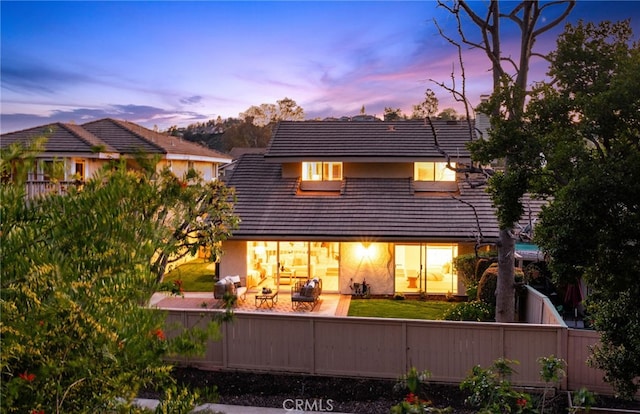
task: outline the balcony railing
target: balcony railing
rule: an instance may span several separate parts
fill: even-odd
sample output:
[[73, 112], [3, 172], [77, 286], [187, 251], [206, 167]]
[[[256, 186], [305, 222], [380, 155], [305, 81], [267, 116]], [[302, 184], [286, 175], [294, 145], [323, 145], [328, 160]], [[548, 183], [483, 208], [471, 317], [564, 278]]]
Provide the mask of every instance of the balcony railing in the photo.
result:
[[49, 194], [55, 194], [66, 195], [71, 187], [76, 187], [84, 183], [80, 181], [59, 181], [53, 182], [52, 181], [28, 181], [26, 184], [26, 194], [27, 198], [31, 198], [42, 195]]

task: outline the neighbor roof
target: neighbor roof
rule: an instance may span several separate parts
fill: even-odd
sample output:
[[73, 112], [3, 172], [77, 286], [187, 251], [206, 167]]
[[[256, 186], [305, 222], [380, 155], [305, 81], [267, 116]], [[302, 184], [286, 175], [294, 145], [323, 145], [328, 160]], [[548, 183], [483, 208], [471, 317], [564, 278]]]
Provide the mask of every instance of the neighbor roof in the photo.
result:
[[54, 123], [46, 125], [1, 135], [1, 143], [2, 147], [6, 147], [11, 144], [16, 142], [26, 145], [34, 138], [47, 135], [48, 139], [44, 146], [47, 153], [62, 154], [62, 153], [83, 154], [90, 154], [95, 153], [97, 148], [100, 148], [101, 152], [113, 153], [117, 154], [118, 150], [90, 132], [75, 124]]
[[98, 147], [101, 153], [128, 154], [144, 153], [149, 154], [164, 154], [166, 158], [198, 160], [213, 162], [230, 162], [232, 157], [178, 137], [169, 136], [153, 131], [131, 122], [106, 118], [81, 125], [60, 123], [56, 123], [1, 135], [1, 144], [3, 148], [15, 141], [25, 143], [35, 137], [44, 135], [49, 136], [44, 148], [47, 153], [64, 154], [92, 154]]
[[[467, 160], [471, 157], [465, 145], [475, 136], [473, 130], [473, 122], [436, 120], [430, 124], [423, 121], [373, 122], [341, 121], [308, 121], [304, 122], [282, 121], [274, 129], [272, 139], [265, 155], [268, 160], [277, 162], [315, 160], [320, 162], [333, 160], [348, 161], [366, 158], [389, 162], [410, 158], [416, 161], [442, 158], [442, 150], [452, 157], [453, 162], [457, 157]], [[437, 140], [439, 148], [435, 145]]]
[[[490, 198], [483, 188], [473, 188], [465, 182], [459, 183], [459, 193], [443, 195], [416, 195], [412, 190], [412, 179], [344, 178], [341, 192], [332, 195], [316, 194], [301, 195], [298, 191], [298, 180], [294, 178], [283, 178], [280, 164], [266, 162], [264, 156], [257, 154], [245, 154], [239, 159], [235, 168], [225, 179], [227, 185], [236, 189], [235, 213], [242, 219], [239, 228], [233, 232], [233, 239], [252, 240], [357, 240], [367, 239], [381, 241], [402, 240], [424, 240], [461, 241], [474, 240], [480, 230], [485, 240], [498, 238], [498, 226]], [[540, 202], [531, 203], [534, 215], [539, 211]]]
[[169, 136], [153, 131], [131, 122], [107, 118], [83, 124], [83, 128], [107, 141], [121, 152], [129, 154], [139, 152], [150, 154], [158, 153], [167, 155], [176, 154], [184, 155], [191, 159], [200, 158], [216, 162], [231, 162], [231, 157], [222, 153], [183, 139], [179, 137]]

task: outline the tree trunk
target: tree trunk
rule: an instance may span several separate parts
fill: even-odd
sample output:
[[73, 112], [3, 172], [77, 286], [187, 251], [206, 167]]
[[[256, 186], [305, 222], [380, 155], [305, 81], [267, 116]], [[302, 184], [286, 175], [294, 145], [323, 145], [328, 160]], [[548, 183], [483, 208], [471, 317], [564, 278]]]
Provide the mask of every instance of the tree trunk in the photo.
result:
[[498, 261], [499, 265], [496, 292], [496, 310], [495, 314], [496, 322], [507, 323], [511, 323], [515, 321], [515, 272], [514, 263], [515, 241], [508, 229], [501, 229], [499, 234], [498, 255]]

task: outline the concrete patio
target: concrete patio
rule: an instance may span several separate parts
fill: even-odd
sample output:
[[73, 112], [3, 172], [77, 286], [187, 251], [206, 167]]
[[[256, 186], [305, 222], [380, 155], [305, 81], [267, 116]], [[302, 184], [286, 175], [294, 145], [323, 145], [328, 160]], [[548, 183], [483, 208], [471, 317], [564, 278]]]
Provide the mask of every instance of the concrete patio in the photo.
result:
[[[287, 314], [297, 314], [302, 315], [306, 314], [332, 316], [347, 316], [351, 295], [329, 294], [321, 294], [318, 304], [311, 310], [293, 310], [291, 303], [290, 289], [281, 289], [277, 297], [277, 302], [271, 307], [264, 304], [256, 308], [255, 295], [260, 292], [254, 289], [247, 292], [244, 300], [239, 298], [235, 307], [235, 312]], [[178, 296], [172, 296], [166, 292], [156, 292], [151, 299], [148, 306], [164, 309], [218, 309], [222, 306], [221, 301], [214, 298], [212, 292], [185, 292], [184, 297]]]

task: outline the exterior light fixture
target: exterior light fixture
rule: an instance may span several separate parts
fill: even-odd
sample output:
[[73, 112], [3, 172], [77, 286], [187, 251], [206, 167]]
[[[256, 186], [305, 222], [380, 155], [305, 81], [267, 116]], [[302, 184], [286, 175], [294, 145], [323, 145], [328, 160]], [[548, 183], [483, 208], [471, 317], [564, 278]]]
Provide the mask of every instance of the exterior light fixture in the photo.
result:
[[360, 242], [356, 249], [357, 253], [357, 254], [360, 259], [370, 259], [374, 257], [375, 255], [375, 247], [369, 242]]

